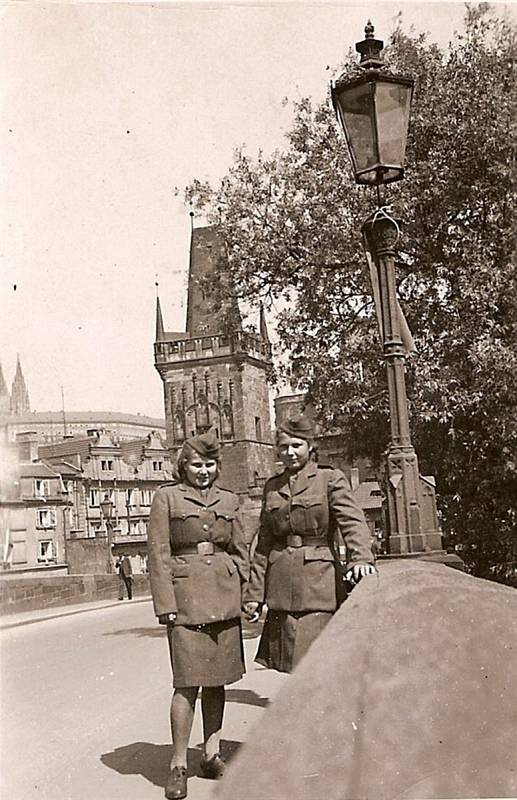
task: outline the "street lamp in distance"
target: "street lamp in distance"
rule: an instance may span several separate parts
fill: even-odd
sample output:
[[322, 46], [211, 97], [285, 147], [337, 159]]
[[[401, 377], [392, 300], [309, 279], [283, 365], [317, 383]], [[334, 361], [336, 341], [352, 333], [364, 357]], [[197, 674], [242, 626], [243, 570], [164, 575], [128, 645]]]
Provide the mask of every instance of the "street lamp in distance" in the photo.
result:
[[383, 41], [374, 38], [374, 28], [368, 20], [364, 40], [355, 45], [360, 55], [361, 74], [351, 77], [343, 74], [331, 87], [332, 101], [348, 145], [356, 183], [377, 188], [378, 209], [364, 221], [362, 231], [372, 257], [375, 279], [379, 289], [376, 310], [383, 341], [383, 353], [386, 364], [390, 415], [390, 442], [387, 455], [387, 530], [389, 555], [404, 556], [430, 554], [446, 561], [439, 525], [433, 479], [420, 477], [417, 455], [411, 443], [405, 376], [406, 351], [402, 336], [401, 315], [396, 293], [395, 270], [395, 256], [400, 233], [400, 221], [393, 218], [388, 208], [381, 205], [380, 186], [400, 180], [404, 177], [404, 163], [411, 101], [414, 83], [412, 78], [387, 72], [382, 58]]
[[113, 571], [112, 548], [111, 540], [112, 538], [112, 519], [114, 504], [108, 494], [105, 494], [104, 498], [100, 503], [101, 512], [105, 521], [107, 533], [107, 548], [108, 552], [107, 561], [107, 573], [112, 575]]

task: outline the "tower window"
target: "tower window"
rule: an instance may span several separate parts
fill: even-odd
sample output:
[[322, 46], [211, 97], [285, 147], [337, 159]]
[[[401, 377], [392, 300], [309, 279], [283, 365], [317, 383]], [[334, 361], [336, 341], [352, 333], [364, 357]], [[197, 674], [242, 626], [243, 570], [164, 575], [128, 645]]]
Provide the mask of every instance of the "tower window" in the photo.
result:
[[105, 471], [109, 471], [113, 470], [113, 460], [109, 459], [109, 460], [102, 459], [104, 460], [101, 460], [101, 470]]
[[260, 417], [255, 417], [255, 438], [259, 441], [263, 440], [262, 439], [262, 432], [261, 421]]

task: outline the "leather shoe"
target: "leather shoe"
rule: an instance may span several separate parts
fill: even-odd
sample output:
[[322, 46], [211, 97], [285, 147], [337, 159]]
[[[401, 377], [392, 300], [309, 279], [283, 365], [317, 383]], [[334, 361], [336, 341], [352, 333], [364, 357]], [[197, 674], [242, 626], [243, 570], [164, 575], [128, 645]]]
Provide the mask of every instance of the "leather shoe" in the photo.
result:
[[200, 763], [200, 768], [204, 777], [212, 779], [218, 779], [222, 777], [225, 769], [225, 763], [219, 754], [216, 754], [209, 759], [202, 757]]
[[187, 769], [184, 767], [179, 767], [177, 766], [171, 769], [165, 789], [165, 797], [169, 800], [180, 800], [187, 796]]

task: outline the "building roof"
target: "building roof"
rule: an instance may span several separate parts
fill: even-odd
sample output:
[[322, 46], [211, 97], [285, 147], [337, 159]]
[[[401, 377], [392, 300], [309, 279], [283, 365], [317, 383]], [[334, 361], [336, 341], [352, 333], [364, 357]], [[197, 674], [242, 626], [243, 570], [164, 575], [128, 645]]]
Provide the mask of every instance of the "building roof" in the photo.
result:
[[[66, 423], [88, 423], [97, 424], [101, 422], [112, 423], [124, 423], [165, 429], [165, 420], [144, 415], [107, 411], [98, 411], [74, 412], [66, 412]], [[48, 412], [34, 412], [18, 415], [0, 414], [0, 425], [15, 424], [38, 424], [51, 423], [63, 425], [63, 412], [46, 411]]]
[[383, 495], [379, 483], [375, 481], [367, 481], [360, 483], [354, 494], [359, 506], [364, 509], [379, 508], [382, 506]]
[[34, 463], [20, 464], [19, 469], [20, 478], [21, 477], [48, 478], [59, 477], [58, 473], [52, 469], [47, 464], [40, 462], [32, 462]]

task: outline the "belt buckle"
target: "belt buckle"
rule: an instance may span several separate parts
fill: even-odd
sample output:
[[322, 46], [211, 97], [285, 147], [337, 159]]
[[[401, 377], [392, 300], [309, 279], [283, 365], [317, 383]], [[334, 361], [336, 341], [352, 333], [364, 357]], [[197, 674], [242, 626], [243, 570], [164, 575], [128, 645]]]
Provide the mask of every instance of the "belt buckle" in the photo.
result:
[[201, 541], [203, 542], [198, 542], [196, 546], [198, 554], [203, 556], [210, 555], [214, 555], [214, 546], [212, 542], [206, 541]]
[[289, 547], [298, 548], [303, 546], [303, 541], [301, 536], [297, 535], [289, 535], [287, 538], [287, 544]]

